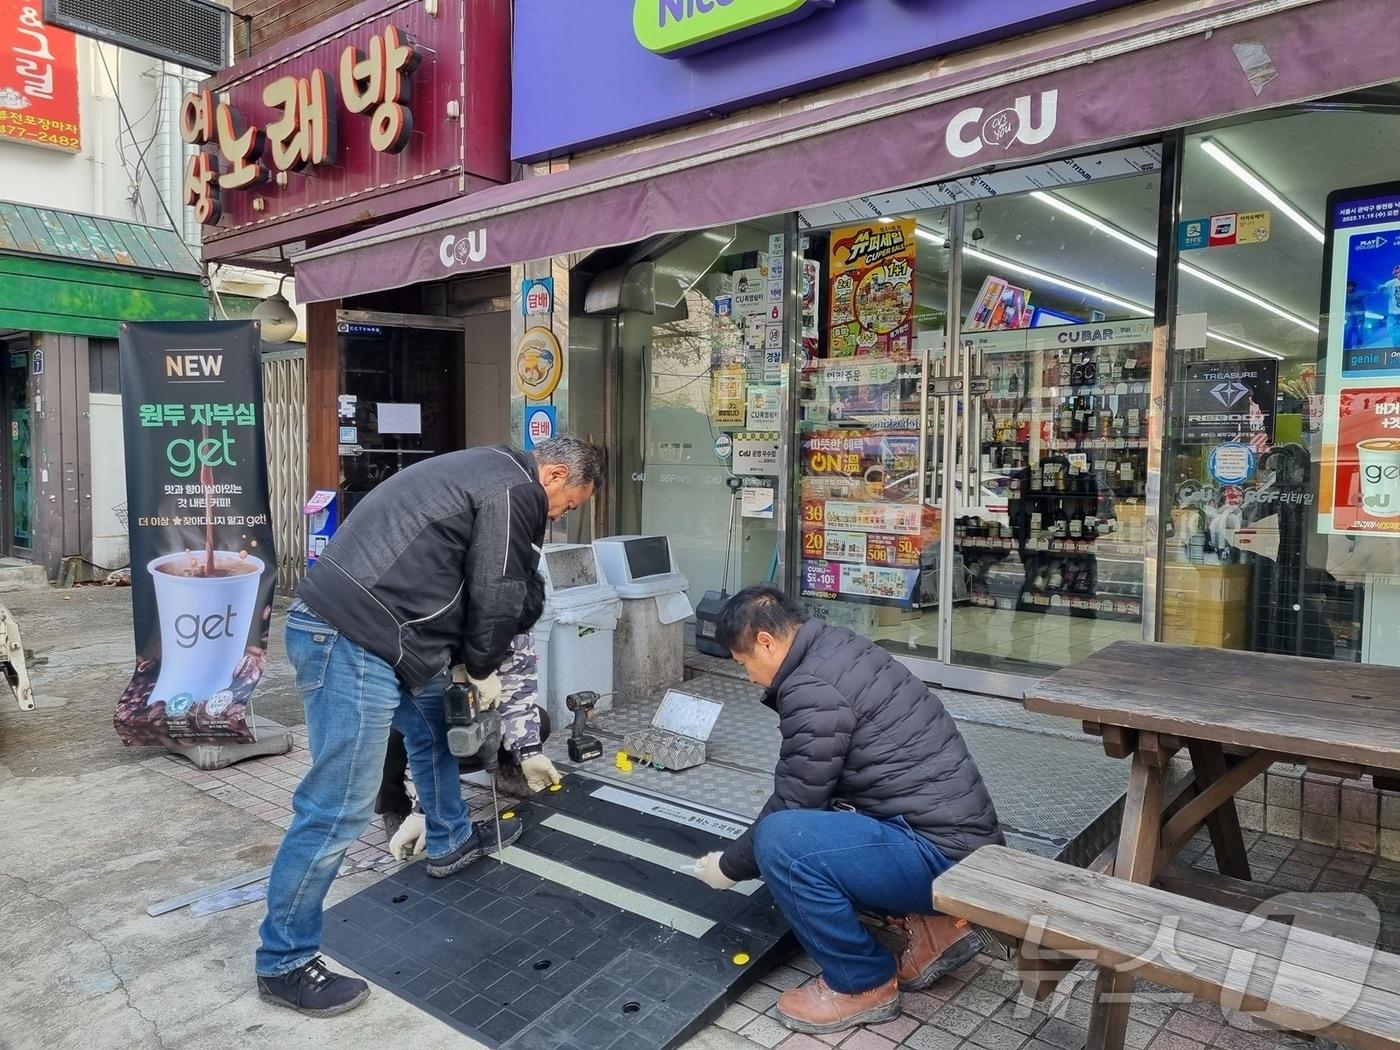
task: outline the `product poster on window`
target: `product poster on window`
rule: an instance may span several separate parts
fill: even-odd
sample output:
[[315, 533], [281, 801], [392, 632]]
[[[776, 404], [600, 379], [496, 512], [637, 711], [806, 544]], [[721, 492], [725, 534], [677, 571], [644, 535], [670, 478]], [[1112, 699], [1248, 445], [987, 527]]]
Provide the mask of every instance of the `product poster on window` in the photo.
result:
[[1255, 358], [1244, 360], [1206, 361], [1188, 364], [1183, 393], [1184, 413], [1184, 440], [1191, 442], [1229, 441], [1235, 439], [1247, 441], [1258, 434], [1272, 442], [1277, 397], [1278, 362], [1270, 359]]
[[1322, 463], [1319, 500], [1319, 530], [1327, 534], [1400, 534], [1400, 183], [1334, 192], [1328, 199], [1326, 232], [1328, 259], [1324, 290], [1327, 306]]
[[830, 241], [829, 347], [831, 357], [878, 356], [898, 361], [911, 359], [913, 344], [915, 245], [915, 219], [902, 219], [832, 230]]
[[251, 698], [266, 668], [268, 636], [277, 567], [270, 521], [258, 325], [249, 321], [122, 323], [119, 332], [136, 664], [133, 677], [118, 701], [113, 723], [127, 745], [174, 745], [251, 742]]

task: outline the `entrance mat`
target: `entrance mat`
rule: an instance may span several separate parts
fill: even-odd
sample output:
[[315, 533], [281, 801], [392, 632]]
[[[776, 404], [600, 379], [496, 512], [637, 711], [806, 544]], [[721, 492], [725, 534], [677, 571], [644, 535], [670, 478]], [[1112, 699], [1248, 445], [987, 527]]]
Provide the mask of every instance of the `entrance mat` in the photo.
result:
[[795, 945], [780, 912], [761, 883], [746, 883], [727, 891], [714, 891], [688, 873], [694, 858], [724, 847], [744, 827], [677, 802], [663, 801], [577, 775], [568, 775], [560, 791], [545, 793], [515, 807], [527, 828], [515, 845], [446, 879], [429, 878], [422, 863], [409, 865], [326, 911], [323, 947], [328, 955], [478, 1041], [510, 1050], [640, 1050], [678, 1046], [711, 1021], [758, 976], [788, 955]]

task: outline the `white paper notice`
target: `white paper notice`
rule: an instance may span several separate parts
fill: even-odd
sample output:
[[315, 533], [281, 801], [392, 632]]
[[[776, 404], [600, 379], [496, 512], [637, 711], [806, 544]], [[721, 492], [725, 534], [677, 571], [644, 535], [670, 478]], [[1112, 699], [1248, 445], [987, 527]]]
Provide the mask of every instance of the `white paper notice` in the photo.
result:
[[742, 491], [742, 516], [751, 518], [772, 519], [774, 515], [774, 489], [770, 487], [744, 487]]
[[422, 433], [421, 422], [421, 405], [417, 403], [382, 403], [377, 403], [378, 434], [418, 434]]

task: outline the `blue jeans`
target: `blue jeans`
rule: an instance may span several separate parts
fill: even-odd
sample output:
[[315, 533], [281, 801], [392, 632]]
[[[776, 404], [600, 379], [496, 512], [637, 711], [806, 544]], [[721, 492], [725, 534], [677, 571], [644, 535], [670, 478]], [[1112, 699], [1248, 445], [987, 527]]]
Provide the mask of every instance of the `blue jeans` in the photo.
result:
[[932, 879], [953, 866], [953, 862], [900, 818], [884, 821], [863, 814], [842, 811], [791, 810], [775, 812], [762, 820], [755, 832], [755, 857], [766, 884], [802, 945], [818, 964], [828, 985], [837, 992], [852, 994], [867, 991], [888, 982], [896, 973], [895, 959], [858, 920], [857, 908], [883, 915], [932, 914]]
[[428, 855], [443, 856], [460, 847], [474, 832], [461, 796], [457, 759], [448, 752], [442, 698], [444, 679], [415, 694], [402, 689], [391, 666], [304, 608], [292, 608], [286, 618], [286, 646], [305, 711], [312, 765], [293, 796], [293, 819], [274, 861], [268, 887], [268, 914], [260, 930], [261, 946], [255, 957], [258, 975], [279, 975], [301, 967], [319, 953], [323, 902], [348, 849], [369, 825], [381, 781], [391, 724], [404, 735], [415, 784], [426, 815]]

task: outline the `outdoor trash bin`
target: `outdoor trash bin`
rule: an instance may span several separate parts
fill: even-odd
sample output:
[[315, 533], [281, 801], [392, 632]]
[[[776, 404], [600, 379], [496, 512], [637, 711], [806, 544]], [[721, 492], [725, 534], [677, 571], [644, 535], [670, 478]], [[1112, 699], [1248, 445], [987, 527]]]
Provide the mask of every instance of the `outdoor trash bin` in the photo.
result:
[[556, 728], [569, 725], [573, 717], [564, 703], [571, 692], [594, 691], [601, 697], [594, 711], [602, 712], [611, 709], [613, 690], [613, 649], [620, 604], [615, 590], [605, 583], [594, 548], [585, 544], [553, 544], [544, 546], [539, 569], [547, 582], [545, 612], [532, 632], [538, 656], [539, 700]]
[[618, 702], [652, 703], [659, 692], [684, 680], [684, 622], [694, 612], [687, 594], [689, 580], [677, 571], [667, 536], [614, 536], [594, 541], [604, 578], [621, 600], [613, 663], [613, 686]]

